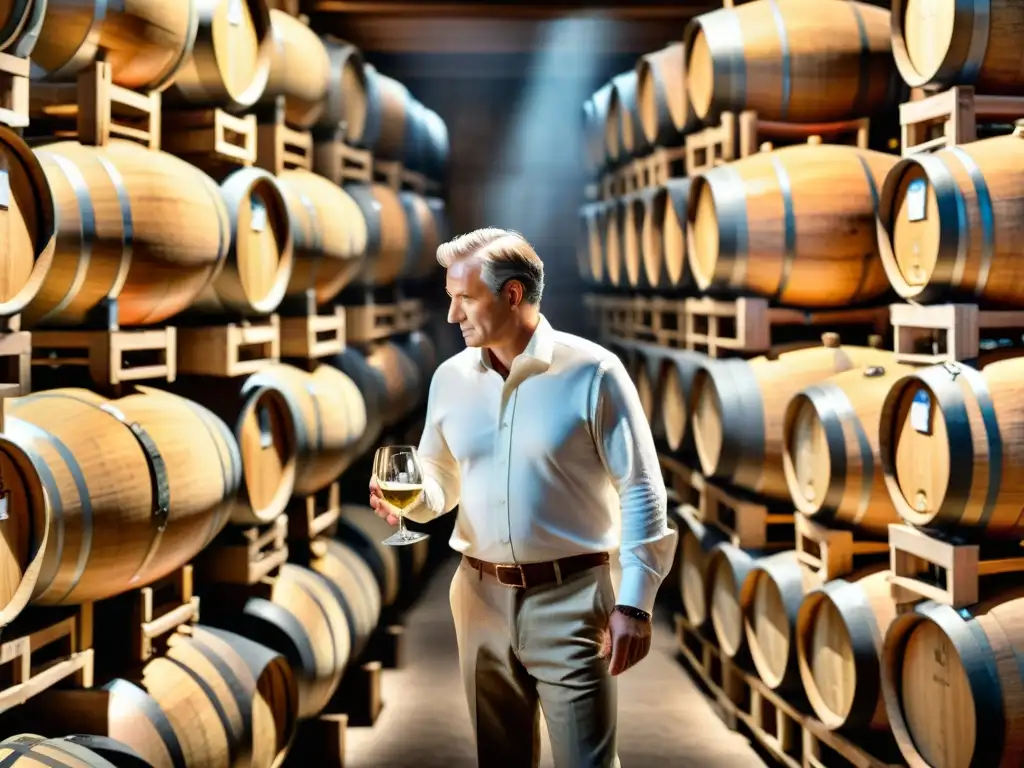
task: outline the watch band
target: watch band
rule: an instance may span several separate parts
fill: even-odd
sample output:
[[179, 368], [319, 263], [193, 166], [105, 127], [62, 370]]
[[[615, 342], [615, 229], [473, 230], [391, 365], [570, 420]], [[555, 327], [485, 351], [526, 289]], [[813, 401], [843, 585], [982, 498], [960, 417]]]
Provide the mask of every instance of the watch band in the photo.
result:
[[650, 621], [652, 617], [649, 613], [631, 606], [618, 604], [614, 606], [613, 610], [635, 619], [643, 621]]

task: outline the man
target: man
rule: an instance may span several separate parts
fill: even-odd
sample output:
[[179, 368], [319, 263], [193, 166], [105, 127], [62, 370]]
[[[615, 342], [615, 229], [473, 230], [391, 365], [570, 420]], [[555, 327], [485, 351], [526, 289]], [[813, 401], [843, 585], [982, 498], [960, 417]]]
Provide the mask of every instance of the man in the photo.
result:
[[[540, 757], [538, 702], [546, 718], [557, 768], [617, 767], [615, 676], [641, 661], [650, 649], [654, 597], [672, 562], [676, 535], [667, 525], [666, 494], [651, 433], [635, 389], [619, 359], [596, 344], [553, 329], [540, 312], [544, 266], [532, 247], [520, 234], [500, 229], [482, 229], [457, 238], [437, 249], [451, 300], [448, 321], [459, 325], [468, 348], [444, 362], [433, 376], [419, 452], [425, 476], [424, 493], [406, 517], [422, 523], [460, 506], [451, 546], [463, 556], [450, 590], [462, 672], [481, 766], [536, 766]], [[396, 510], [381, 498], [376, 480], [370, 480], [370, 502], [379, 515], [397, 525]], [[622, 571], [617, 603], [610, 576], [609, 552], [618, 548]]]

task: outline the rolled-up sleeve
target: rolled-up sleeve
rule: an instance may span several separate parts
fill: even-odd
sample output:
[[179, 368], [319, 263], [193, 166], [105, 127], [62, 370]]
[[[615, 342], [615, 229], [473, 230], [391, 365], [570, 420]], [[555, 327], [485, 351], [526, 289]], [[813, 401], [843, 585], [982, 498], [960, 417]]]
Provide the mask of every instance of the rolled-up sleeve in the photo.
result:
[[612, 357], [601, 362], [595, 375], [593, 397], [594, 436], [598, 452], [620, 499], [622, 528], [620, 551], [622, 574], [617, 602], [652, 613], [658, 589], [671, 568], [676, 546], [676, 532], [668, 526], [666, 490], [651, 430], [635, 387], [619, 359]]
[[445, 388], [438, 383], [441, 375], [440, 369], [433, 375], [429, 391], [424, 426], [417, 451], [422, 465], [424, 491], [419, 502], [407, 509], [406, 518], [421, 523], [425, 523], [452, 510], [458, 505], [460, 497], [460, 474], [458, 462], [452, 454], [441, 430], [440, 419], [445, 407], [442, 399]]

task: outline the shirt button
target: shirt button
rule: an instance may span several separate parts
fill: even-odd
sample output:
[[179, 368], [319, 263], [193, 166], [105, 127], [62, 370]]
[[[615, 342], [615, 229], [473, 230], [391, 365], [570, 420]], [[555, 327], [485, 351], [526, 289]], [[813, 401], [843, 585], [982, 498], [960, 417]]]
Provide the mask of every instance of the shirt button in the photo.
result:
[[507, 537], [502, 537], [500, 542], [504, 545], [508, 545], [510, 543], [510, 539]]

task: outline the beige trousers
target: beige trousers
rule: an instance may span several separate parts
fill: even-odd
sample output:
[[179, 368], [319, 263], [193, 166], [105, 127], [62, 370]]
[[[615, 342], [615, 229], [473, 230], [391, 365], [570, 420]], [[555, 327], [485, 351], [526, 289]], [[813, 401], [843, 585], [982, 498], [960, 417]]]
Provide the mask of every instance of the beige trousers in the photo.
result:
[[607, 672], [607, 660], [599, 657], [602, 635], [615, 600], [609, 565], [589, 569], [552, 584], [525, 590], [501, 586], [493, 576], [481, 573], [462, 560], [451, 584], [450, 597], [458, 643], [461, 670], [477, 744], [478, 765], [482, 768], [536, 768], [540, 757], [540, 711], [546, 720], [556, 768], [618, 768], [616, 729], [617, 710], [616, 681]]

